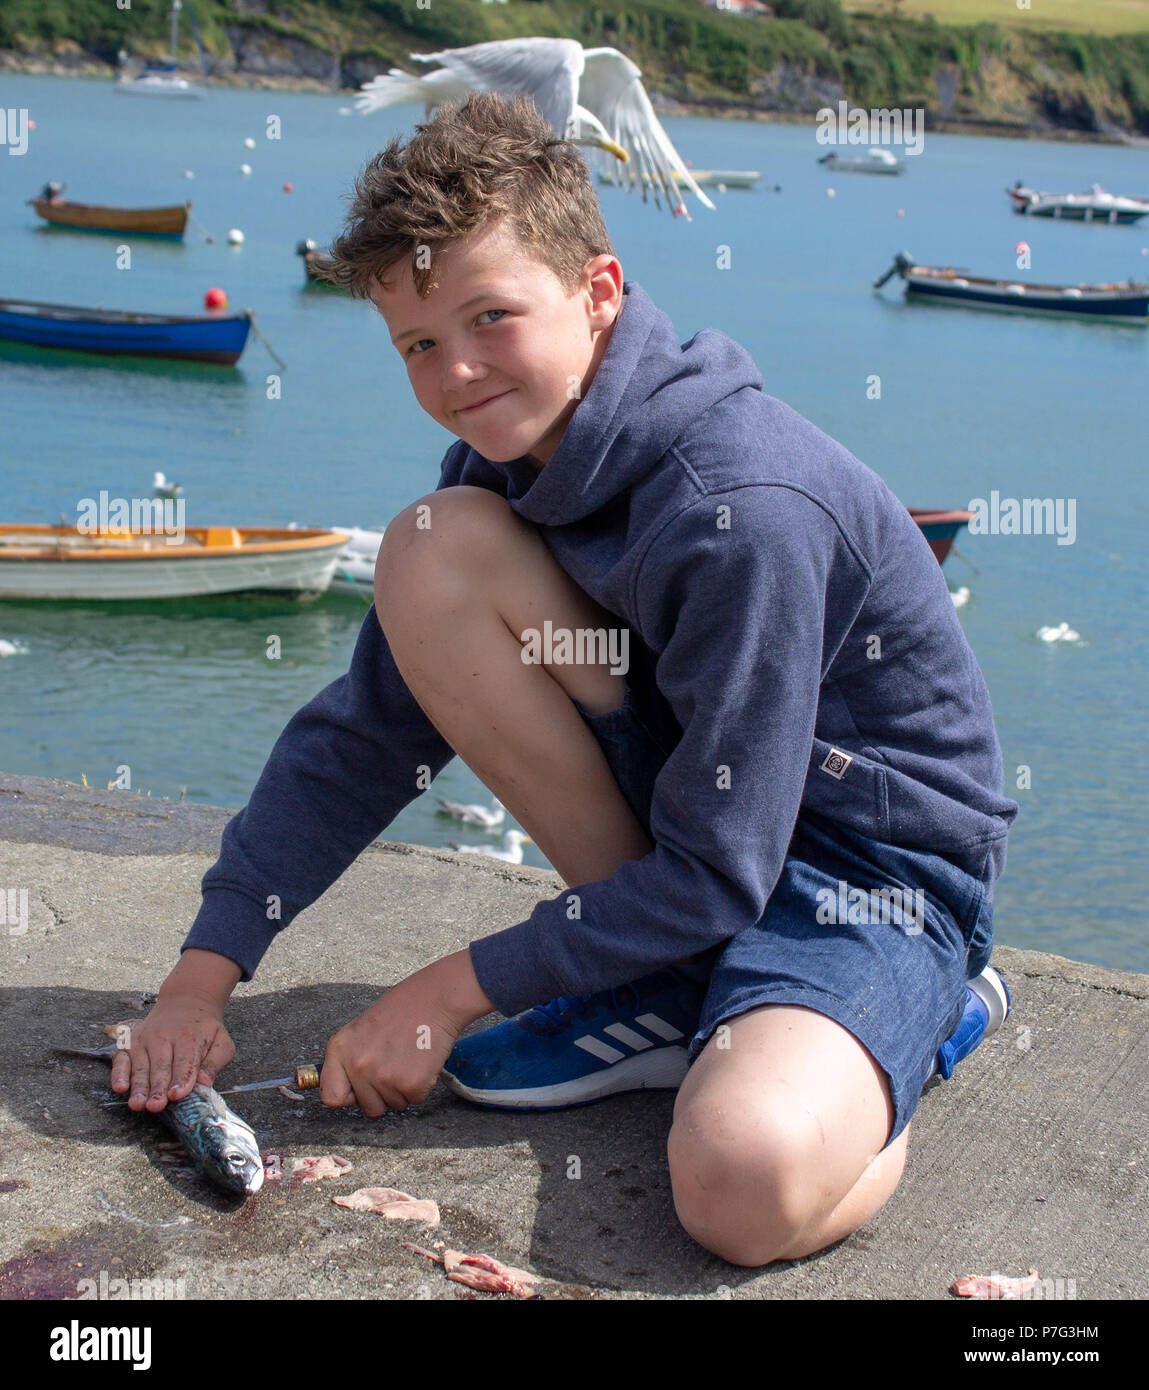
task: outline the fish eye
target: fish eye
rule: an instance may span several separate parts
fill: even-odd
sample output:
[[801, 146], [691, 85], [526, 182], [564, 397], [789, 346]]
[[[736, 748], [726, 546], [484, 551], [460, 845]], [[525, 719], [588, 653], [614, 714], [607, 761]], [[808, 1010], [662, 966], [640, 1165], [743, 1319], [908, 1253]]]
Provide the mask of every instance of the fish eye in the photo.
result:
[[228, 1155], [228, 1163], [232, 1166], [238, 1168], [245, 1166], [246, 1162], [246, 1156], [242, 1153], [237, 1151]]

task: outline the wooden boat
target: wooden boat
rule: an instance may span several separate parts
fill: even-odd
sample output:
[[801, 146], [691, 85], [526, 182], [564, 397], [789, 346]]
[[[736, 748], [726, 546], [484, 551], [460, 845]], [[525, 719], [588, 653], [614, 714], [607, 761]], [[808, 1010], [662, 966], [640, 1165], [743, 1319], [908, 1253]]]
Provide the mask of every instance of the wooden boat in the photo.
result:
[[84, 535], [73, 528], [42, 525], [0, 524], [0, 599], [142, 600], [178, 598], [252, 591], [316, 594], [326, 590], [348, 535], [323, 530], [247, 529], [223, 526], [191, 528], [172, 536], [158, 531], [100, 529]]
[[1090, 191], [1078, 194], [1057, 194], [1037, 191], [1023, 187], [1020, 181], [1006, 191], [1012, 201], [1014, 211], [1018, 214], [1059, 220], [1094, 221], [1111, 224], [1132, 224], [1149, 214], [1149, 201], [1141, 198], [1110, 194], [1094, 183]]
[[905, 170], [906, 165], [904, 160], [900, 160], [888, 150], [881, 148], [874, 148], [861, 155], [851, 156], [843, 156], [833, 152], [824, 155], [817, 162], [832, 171], [851, 172], [885, 175], [897, 175]]
[[940, 565], [944, 562], [954, 544], [957, 534], [971, 520], [973, 513], [967, 510], [937, 510], [909, 508], [909, 512], [923, 533]]
[[56, 227], [90, 232], [124, 234], [179, 240], [184, 236], [191, 204], [145, 208], [128, 209], [71, 202], [59, 197], [64, 185], [53, 183], [46, 186], [40, 197], [27, 200], [39, 216]]
[[178, 359], [233, 365], [243, 352], [251, 325], [250, 310], [234, 315], [178, 316], [65, 306], [0, 298], [0, 338], [39, 346], [102, 353]]
[[896, 273], [904, 279], [906, 299], [976, 308], [1051, 316], [1068, 316], [1093, 320], [1144, 326], [1149, 318], [1149, 283], [1135, 282], [1069, 286], [1013, 282], [976, 277], [960, 268], [934, 268], [916, 265], [906, 253], [899, 253], [890, 269], [873, 284], [878, 290]]

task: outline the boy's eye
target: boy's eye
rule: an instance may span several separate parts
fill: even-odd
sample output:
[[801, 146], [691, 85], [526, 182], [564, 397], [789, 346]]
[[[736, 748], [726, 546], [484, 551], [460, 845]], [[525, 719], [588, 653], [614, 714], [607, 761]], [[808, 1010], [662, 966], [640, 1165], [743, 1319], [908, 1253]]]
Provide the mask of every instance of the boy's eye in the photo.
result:
[[[421, 347], [422, 344], [426, 344], [433, 345], [433, 340], [429, 339], [421, 339], [411, 345], [408, 350], [408, 355], [421, 355], [422, 351], [427, 350]], [[508, 311], [501, 309], [492, 309], [483, 311], [477, 316], [480, 319], [489, 314], [504, 316]], [[492, 321], [497, 323], [497, 319]]]

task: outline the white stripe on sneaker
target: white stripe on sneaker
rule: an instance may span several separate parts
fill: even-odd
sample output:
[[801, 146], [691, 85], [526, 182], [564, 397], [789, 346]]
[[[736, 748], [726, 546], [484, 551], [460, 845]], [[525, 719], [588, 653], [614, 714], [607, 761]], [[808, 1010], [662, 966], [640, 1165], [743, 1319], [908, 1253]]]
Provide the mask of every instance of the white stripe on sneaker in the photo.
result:
[[624, 1059], [626, 1054], [590, 1035], [575, 1040], [574, 1045], [583, 1049], [603, 1061], [613, 1063]]
[[655, 1035], [666, 1041], [671, 1041], [683, 1037], [683, 1033], [672, 1025], [651, 1012], [636, 1017], [635, 1022], [639, 1024]]
[[621, 1023], [614, 1023], [604, 1027], [604, 1032], [611, 1035], [618, 1040], [628, 1045], [636, 1051], [644, 1050], [653, 1046], [650, 1040], [637, 1033], [632, 1029]]

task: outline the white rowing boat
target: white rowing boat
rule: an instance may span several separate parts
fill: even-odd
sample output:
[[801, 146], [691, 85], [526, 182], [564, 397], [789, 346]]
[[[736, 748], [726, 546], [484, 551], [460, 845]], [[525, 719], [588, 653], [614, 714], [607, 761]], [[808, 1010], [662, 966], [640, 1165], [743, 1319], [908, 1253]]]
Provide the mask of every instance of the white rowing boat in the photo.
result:
[[325, 592], [348, 536], [344, 533], [324, 530], [248, 529], [220, 526], [187, 529], [176, 535], [107, 529], [82, 534], [73, 528], [42, 525], [0, 524], [0, 599], [143, 600], [191, 597], [251, 591], [285, 592], [299, 596]]

